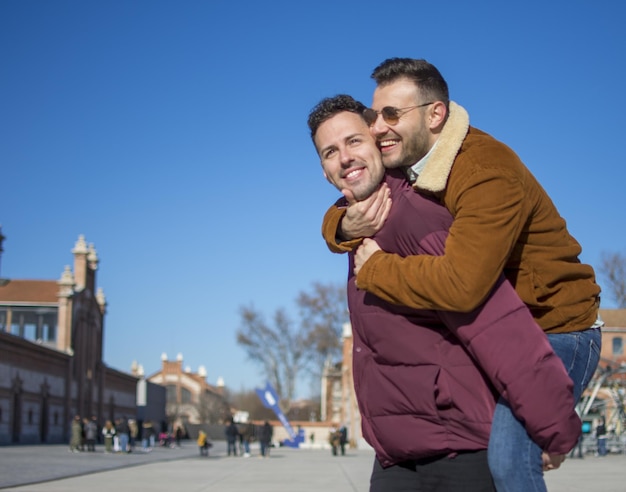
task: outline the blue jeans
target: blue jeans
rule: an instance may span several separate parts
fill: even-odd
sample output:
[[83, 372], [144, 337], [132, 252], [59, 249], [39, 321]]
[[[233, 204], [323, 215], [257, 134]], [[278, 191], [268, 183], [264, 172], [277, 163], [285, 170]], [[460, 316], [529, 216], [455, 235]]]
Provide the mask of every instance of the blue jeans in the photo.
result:
[[122, 433], [118, 435], [120, 436], [119, 437], [121, 452], [128, 452], [129, 435], [127, 434]]
[[607, 440], [606, 436], [598, 438], [597, 439], [597, 451], [599, 456], [606, 456], [608, 453], [607, 444]]
[[[494, 416], [488, 450], [489, 465], [498, 492], [548, 492], [543, 477], [543, 466], [541, 456], [542, 450], [535, 444], [527, 433], [522, 423], [517, 420], [506, 401], [501, 398], [497, 404]], [[568, 373], [574, 384], [574, 402], [578, 401], [593, 375], [599, 361], [601, 342], [601, 333], [598, 327], [578, 332], [553, 334], [547, 335], [554, 351], [561, 358]]]

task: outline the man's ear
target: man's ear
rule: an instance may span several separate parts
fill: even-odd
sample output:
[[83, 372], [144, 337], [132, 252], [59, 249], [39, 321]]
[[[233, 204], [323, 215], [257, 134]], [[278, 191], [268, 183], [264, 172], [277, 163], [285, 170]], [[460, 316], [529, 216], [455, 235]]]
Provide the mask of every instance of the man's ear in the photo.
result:
[[447, 108], [444, 102], [440, 101], [435, 101], [431, 106], [429, 112], [429, 129], [436, 131], [441, 129], [446, 120], [447, 112]]

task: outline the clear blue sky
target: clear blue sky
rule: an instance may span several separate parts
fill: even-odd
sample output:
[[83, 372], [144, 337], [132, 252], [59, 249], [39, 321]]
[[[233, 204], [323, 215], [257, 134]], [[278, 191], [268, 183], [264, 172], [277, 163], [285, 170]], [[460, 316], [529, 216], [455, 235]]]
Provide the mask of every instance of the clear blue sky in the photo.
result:
[[[221, 375], [233, 391], [263, 385], [263, 378], [235, 342], [239, 306], [253, 305], [269, 317], [279, 306], [293, 311], [296, 295], [314, 282], [341, 283], [346, 277], [345, 258], [328, 253], [320, 237], [321, 215], [338, 194], [325, 182], [305, 124], [308, 112], [322, 97], [347, 92], [369, 104], [374, 84], [368, 76], [379, 62], [394, 55], [428, 59], [440, 69], [450, 85], [451, 97], [469, 111], [472, 124], [494, 135], [516, 150], [547, 190], [583, 247], [582, 260], [597, 267], [602, 252], [626, 251], [624, 138], [626, 43], [626, 4], [612, 0], [555, 2], [503, 2], [333, 1], [299, 2], [126, 0], [122, 1], [2, 0], [0, 4], [0, 223], [6, 236], [1, 275], [10, 278], [57, 279], [73, 258], [70, 251], [80, 233], [94, 243], [101, 260], [98, 281], [108, 299], [104, 357], [109, 366], [127, 371], [135, 359], [151, 374], [160, 367], [160, 353], [183, 354], [185, 366], [205, 365], [211, 384]], [[605, 307], [615, 307], [605, 295]]]

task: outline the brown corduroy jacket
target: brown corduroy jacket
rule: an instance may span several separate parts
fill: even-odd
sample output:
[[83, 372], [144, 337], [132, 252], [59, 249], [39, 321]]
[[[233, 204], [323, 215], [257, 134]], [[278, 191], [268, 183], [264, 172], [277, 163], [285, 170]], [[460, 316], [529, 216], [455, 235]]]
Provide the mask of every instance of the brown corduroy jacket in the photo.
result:
[[[462, 107], [451, 101], [449, 118], [424, 168], [413, 186], [418, 192], [436, 197], [453, 215], [454, 219], [445, 248], [445, 255], [440, 257], [421, 255], [404, 258], [381, 251], [377, 252], [364, 264], [357, 277], [357, 286], [390, 302], [415, 308], [470, 312], [485, 300], [502, 271], [545, 332], [553, 333], [579, 331], [593, 326], [598, 314], [600, 289], [591, 266], [580, 263], [581, 246], [569, 233], [564, 220], [545, 191], [515, 153], [508, 147], [484, 132], [469, 126], [469, 117]], [[338, 243], [336, 233], [345, 210], [334, 206], [326, 212], [321, 232], [332, 252], [347, 252], [359, 245], [360, 239]]]

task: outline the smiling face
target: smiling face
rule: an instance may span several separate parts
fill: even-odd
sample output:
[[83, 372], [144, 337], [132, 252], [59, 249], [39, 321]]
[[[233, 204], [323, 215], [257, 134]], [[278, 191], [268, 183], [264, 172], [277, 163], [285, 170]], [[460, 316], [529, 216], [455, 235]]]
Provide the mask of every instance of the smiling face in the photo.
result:
[[[429, 129], [428, 116], [432, 106], [428, 105], [405, 112], [395, 125], [387, 124], [380, 114], [371, 127], [371, 131], [381, 152], [383, 164], [387, 168], [408, 167], [413, 165], [426, 155], [432, 146], [435, 140]], [[387, 106], [398, 108], [408, 108], [429, 102], [423, 100], [416, 85], [407, 78], [401, 78], [390, 83], [377, 87], [373, 95], [372, 108], [377, 111]]]
[[368, 197], [377, 189], [381, 182], [384, 174], [384, 169], [379, 151], [367, 125], [360, 115], [345, 111], [333, 116], [322, 123], [317, 130], [314, 140], [326, 179], [339, 190], [350, 190], [358, 201]]

